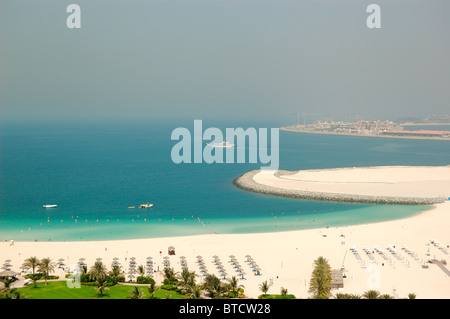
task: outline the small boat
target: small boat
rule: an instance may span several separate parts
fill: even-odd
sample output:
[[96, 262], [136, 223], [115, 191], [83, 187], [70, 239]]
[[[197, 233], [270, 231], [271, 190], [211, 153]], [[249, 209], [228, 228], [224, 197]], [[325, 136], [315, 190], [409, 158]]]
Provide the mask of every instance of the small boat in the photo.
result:
[[225, 142], [217, 143], [207, 143], [208, 146], [215, 148], [217, 147], [218, 148], [229, 148], [234, 147], [234, 144], [224, 141]]
[[149, 208], [153, 207], [153, 204], [148, 203], [146, 204], [142, 204], [138, 207], [141, 208]]
[[135, 207], [136, 206], [132, 206], [128, 207], [128, 209], [134, 209]]
[[50, 205], [46, 204], [48, 205], [43, 205], [44, 208], [54, 208], [58, 206], [53, 204]]

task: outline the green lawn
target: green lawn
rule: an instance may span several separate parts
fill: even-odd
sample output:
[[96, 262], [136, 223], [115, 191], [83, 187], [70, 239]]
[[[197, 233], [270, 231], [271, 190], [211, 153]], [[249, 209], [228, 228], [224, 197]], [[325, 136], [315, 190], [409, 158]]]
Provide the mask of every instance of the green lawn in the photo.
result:
[[[68, 288], [66, 281], [54, 281], [48, 282], [46, 287], [44, 282], [38, 283], [35, 289], [33, 284], [19, 289], [25, 296], [28, 299], [124, 299], [130, 295], [130, 291], [134, 290], [134, 286], [116, 285], [103, 292], [103, 297], [100, 296], [95, 287], [89, 286], [82, 286], [79, 288]], [[165, 299], [167, 294], [173, 299], [183, 299], [183, 296], [175, 292], [162, 290], [157, 288], [154, 294], [155, 298]], [[150, 296], [146, 287], [140, 286], [139, 288], [145, 295], [144, 299], [148, 299]]]

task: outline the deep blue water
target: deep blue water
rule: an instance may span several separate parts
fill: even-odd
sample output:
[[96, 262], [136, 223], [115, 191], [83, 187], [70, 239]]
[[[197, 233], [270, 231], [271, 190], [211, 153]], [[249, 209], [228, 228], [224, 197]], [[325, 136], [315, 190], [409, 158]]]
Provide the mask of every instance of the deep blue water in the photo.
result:
[[[273, 197], [242, 191], [231, 184], [234, 178], [250, 170], [258, 169], [262, 164], [174, 164], [171, 159], [171, 149], [176, 142], [170, 139], [172, 130], [181, 125], [191, 130], [194, 122], [174, 123], [160, 123], [150, 122], [97, 124], [7, 125], [0, 127], [0, 239], [21, 241], [40, 240], [100, 240], [200, 234], [214, 232], [227, 233], [264, 232], [356, 224], [401, 218], [413, 215], [427, 208], [418, 206], [378, 205], [310, 201]], [[290, 170], [381, 165], [450, 165], [450, 142], [300, 134], [280, 131], [280, 169]], [[203, 127], [217, 126], [225, 131], [225, 127], [272, 127], [266, 123], [220, 123], [203, 121]], [[151, 209], [127, 209], [147, 202], [155, 204]], [[42, 204], [58, 204], [56, 209], [44, 209]]]

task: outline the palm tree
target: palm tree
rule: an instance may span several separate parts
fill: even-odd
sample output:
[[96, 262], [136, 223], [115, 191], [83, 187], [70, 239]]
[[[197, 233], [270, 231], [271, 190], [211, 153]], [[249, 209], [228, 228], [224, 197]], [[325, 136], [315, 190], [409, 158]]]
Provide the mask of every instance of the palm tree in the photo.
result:
[[416, 294], [412, 293], [411, 293], [409, 295], [408, 293], [408, 298], [411, 299], [416, 299]]
[[121, 275], [119, 266], [113, 266], [111, 271], [109, 272], [109, 276], [113, 281], [114, 285], [117, 284], [117, 283], [119, 279], [122, 275]]
[[83, 265], [79, 267], [80, 273], [80, 275], [84, 275], [88, 273], [87, 266], [88, 265]]
[[145, 274], [145, 267], [143, 265], [139, 265], [137, 269], [139, 276], [144, 276]]
[[382, 295], [381, 295], [377, 298], [380, 299], [395, 299], [394, 297], [388, 294], [384, 294]]
[[203, 299], [202, 297], [201, 290], [202, 292], [201, 286], [193, 284], [191, 287], [190, 285], [188, 291], [188, 295], [187, 293], [189, 299]]
[[173, 268], [165, 268], [164, 271], [164, 278], [167, 280], [168, 284], [172, 284], [173, 282], [177, 281], [176, 274]]
[[378, 291], [374, 290], [370, 290], [365, 292], [364, 291], [363, 298], [368, 299], [378, 299], [380, 297], [380, 293]]
[[90, 279], [97, 281], [103, 281], [106, 279], [107, 275], [107, 270], [106, 268], [101, 261], [96, 261], [94, 265], [90, 268], [89, 273]]
[[315, 265], [312, 275], [308, 292], [313, 294], [313, 298], [322, 299], [326, 299], [330, 297], [331, 293], [331, 280], [332, 282], [331, 273], [331, 268], [327, 261], [324, 257], [320, 257], [314, 261]]
[[178, 277], [178, 285], [186, 289], [190, 286], [195, 285], [195, 272], [192, 272], [187, 269], [189, 268], [184, 268], [181, 273]]
[[39, 266], [40, 262], [38, 258], [34, 256], [35, 257], [30, 257], [24, 261], [24, 266], [29, 267], [27, 268], [32, 268], [32, 273], [35, 274], [35, 268]]
[[9, 299], [11, 290], [11, 285], [13, 281], [11, 278], [7, 277], [6, 277], [0, 281], [3, 282], [3, 288], [0, 289], [0, 299]]
[[149, 298], [153, 299], [154, 298], [155, 288], [155, 282], [153, 279], [151, 282], [150, 280], [150, 285], [147, 287], [148, 291], [149, 292], [151, 297]]
[[335, 299], [361, 299], [361, 297], [359, 295], [355, 294], [342, 293], [338, 293], [335, 295]]
[[107, 288], [105, 282], [106, 281], [102, 281], [97, 283], [97, 289], [96, 287], [97, 292], [99, 292], [101, 297], [103, 297], [103, 293], [105, 290], [109, 290], [108, 286]]
[[282, 295], [283, 299], [286, 299], [288, 291], [288, 290], [282, 287], [281, 288], [281, 297]]
[[54, 272], [55, 264], [49, 257], [42, 259], [39, 264], [39, 271], [42, 273], [45, 280], [45, 285], [47, 285], [47, 279], [48, 275], [52, 272]]
[[219, 299], [224, 291], [224, 287], [221, 283], [219, 278], [213, 274], [209, 274], [206, 278], [205, 280], [205, 284], [204, 285], [206, 290], [208, 291], [209, 295], [216, 299]]
[[97, 281], [98, 287], [98, 291], [100, 292], [101, 296], [103, 296], [103, 292], [106, 288], [105, 283], [107, 276], [107, 270], [106, 268], [101, 261], [96, 261], [94, 265], [95, 266], [92, 266], [89, 272], [89, 275], [90, 279]]
[[23, 265], [29, 268], [32, 268], [32, 274], [30, 278], [33, 280], [34, 286], [36, 289], [36, 282], [38, 278], [38, 277], [35, 273], [35, 268], [39, 266], [40, 262], [38, 258], [34, 256], [35, 257], [29, 257], [29, 258], [25, 260]]
[[129, 299], [142, 299], [145, 295], [142, 291], [141, 292], [137, 286], [135, 286], [133, 290], [130, 291], [130, 296], [126, 297]]
[[229, 280], [228, 278], [228, 283], [230, 291], [237, 295], [239, 288], [244, 288], [244, 286], [238, 284], [239, 280], [234, 276], [232, 276]]
[[268, 291], [270, 287], [270, 284], [268, 284], [267, 280], [263, 282], [259, 285], [261, 292], [263, 292], [263, 295], [266, 296]]

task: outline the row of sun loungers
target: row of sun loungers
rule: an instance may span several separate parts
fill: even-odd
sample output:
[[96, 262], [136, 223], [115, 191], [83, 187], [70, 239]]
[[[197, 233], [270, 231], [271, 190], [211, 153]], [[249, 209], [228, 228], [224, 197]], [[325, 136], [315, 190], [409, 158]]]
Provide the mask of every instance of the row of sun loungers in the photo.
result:
[[[422, 265], [422, 262], [418, 256], [413, 250], [403, 246], [401, 250], [397, 250], [394, 246], [389, 246], [385, 249], [391, 254], [387, 256], [384, 252], [384, 250], [377, 247], [372, 251], [367, 248], [362, 248], [365, 254], [371, 263], [378, 263], [374, 257], [374, 253], [377, 253], [383, 260], [383, 261], [388, 263], [395, 268], [395, 264], [392, 258], [396, 259], [402, 263], [407, 267], [410, 267], [410, 260], [407, 258], [408, 256], [413, 260]], [[361, 265], [362, 268], [366, 268], [365, 263], [355, 248], [350, 248], [350, 250], [354, 256]], [[400, 253], [405, 253], [406, 255], [404, 256]]]
[[448, 244], [447, 247], [444, 245], [443, 245], [438, 241], [434, 239], [431, 239], [430, 242], [432, 245], [436, 247], [440, 250], [446, 255], [448, 255], [449, 254], [448, 249]]

